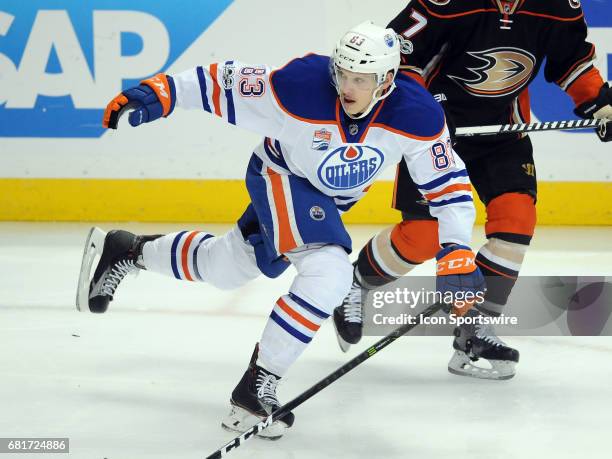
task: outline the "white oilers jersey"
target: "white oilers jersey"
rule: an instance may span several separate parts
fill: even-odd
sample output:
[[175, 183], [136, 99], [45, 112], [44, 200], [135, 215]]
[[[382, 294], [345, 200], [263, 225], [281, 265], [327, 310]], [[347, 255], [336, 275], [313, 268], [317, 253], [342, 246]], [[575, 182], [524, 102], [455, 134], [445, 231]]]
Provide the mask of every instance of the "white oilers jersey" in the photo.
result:
[[369, 115], [357, 121], [345, 115], [329, 74], [329, 57], [317, 55], [308, 55], [297, 59], [277, 70], [230, 61], [197, 68], [172, 76], [176, 89], [176, 105], [185, 108], [202, 108], [236, 125], [261, 134], [265, 139], [254, 151], [266, 166], [281, 174], [293, 174], [306, 179], [322, 193], [334, 197], [340, 211], [346, 211], [365, 194], [370, 186], [386, 167], [395, 165], [404, 158], [414, 181], [429, 204], [431, 215], [439, 219], [440, 243], [451, 242], [469, 244], [475, 214], [469, 181], [463, 161], [453, 152], [442, 109], [426, 90], [410, 79], [396, 80], [397, 87], [387, 98], [377, 104]]

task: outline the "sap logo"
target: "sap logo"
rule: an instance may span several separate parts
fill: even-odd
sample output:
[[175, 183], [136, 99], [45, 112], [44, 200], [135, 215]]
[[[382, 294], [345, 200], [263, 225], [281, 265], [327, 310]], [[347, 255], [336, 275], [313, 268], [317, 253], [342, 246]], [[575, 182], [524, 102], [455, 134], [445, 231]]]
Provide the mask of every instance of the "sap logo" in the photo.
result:
[[101, 127], [102, 112], [107, 102], [123, 89], [163, 70], [175, 61], [206, 29], [233, 0], [215, 0], [204, 3], [194, 0], [182, 1], [180, 9], [167, 2], [107, 0], [86, 0], [75, 2], [68, 0], [45, 0], [34, 2], [24, 2], [20, 0], [5, 0], [0, 7], [0, 137], [99, 137], [104, 131]]
[[377, 149], [367, 146], [344, 146], [334, 150], [324, 158], [318, 168], [318, 176], [321, 182], [326, 186], [335, 190], [344, 190], [353, 189], [361, 186], [370, 180], [381, 168], [384, 161], [384, 155]]

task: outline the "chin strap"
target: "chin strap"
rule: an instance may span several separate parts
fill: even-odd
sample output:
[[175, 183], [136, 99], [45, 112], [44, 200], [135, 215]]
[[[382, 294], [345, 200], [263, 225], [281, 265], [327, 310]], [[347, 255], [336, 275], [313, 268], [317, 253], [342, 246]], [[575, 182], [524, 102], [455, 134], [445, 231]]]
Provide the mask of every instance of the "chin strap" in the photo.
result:
[[[388, 89], [383, 95], [379, 96], [373, 96], [371, 103], [368, 106], [361, 114], [357, 115], [352, 115], [347, 112], [343, 104], [341, 98], [341, 103], [346, 114], [349, 118], [354, 119], [361, 119], [367, 116], [378, 102], [388, 97], [391, 93], [396, 87], [395, 82], [392, 82], [391, 86]], [[375, 89], [374, 94], [381, 90], [382, 84]]]

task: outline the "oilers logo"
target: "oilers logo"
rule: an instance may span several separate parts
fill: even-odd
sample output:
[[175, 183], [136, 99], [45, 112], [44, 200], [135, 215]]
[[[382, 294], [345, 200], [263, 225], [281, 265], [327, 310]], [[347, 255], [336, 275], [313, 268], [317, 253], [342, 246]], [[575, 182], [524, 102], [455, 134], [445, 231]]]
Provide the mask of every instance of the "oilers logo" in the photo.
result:
[[316, 221], [321, 221], [325, 219], [325, 213], [324, 209], [319, 206], [314, 206], [309, 209], [310, 216], [311, 218]]
[[354, 146], [351, 145], [338, 148], [333, 151], [322, 160], [318, 168], [318, 176], [321, 182], [330, 189], [337, 190], [348, 190], [360, 187], [369, 181], [382, 167], [384, 160], [384, 156], [382, 152], [375, 148], [367, 146]]

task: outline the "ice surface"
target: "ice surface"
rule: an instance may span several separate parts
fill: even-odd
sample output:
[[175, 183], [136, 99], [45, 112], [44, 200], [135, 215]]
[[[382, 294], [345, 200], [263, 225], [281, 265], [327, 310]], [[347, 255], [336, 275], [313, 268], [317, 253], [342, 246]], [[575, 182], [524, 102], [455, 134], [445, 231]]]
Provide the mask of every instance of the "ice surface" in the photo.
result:
[[[238, 291], [222, 292], [206, 285], [178, 281], [147, 272], [123, 282], [107, 315], [78, 314], [73, 305], [83, 244], [89, 224], [1, 223], [0, 228], [0, 437], [70, 437], [71, 459], [204, 458], [234, 436], [220, 428], [220, 420], [228, 409], [229, 394], [242, 374], [275, 300], [289, 288], [293, 273], [292, 268], [277, 280], [259, 279]], [[514, 337], [506, 340], [522, 352], [517, 377], [503, 383], [450, 376], [445, 367], [451, 354], [451, 337], [405, 337], [395, 343], [296, 409], [296, 426], [281, 441], [250, 440], [229, 457], [239, 458], [437, 458], [584, 458], [609, 456], [612, 413], [612, 338], [549, 337], [543, 338]], [[523, 274], [612, 275], [612, 228], [539, 228], [524, 265]], [[284, 402], [306, 389], [378, 338], [367, 337], [346, 356], [338, 350], [331, 323], [326, 323], [282, 383], [278, 392]], [[221, 233], [229, 227], [220, 225], [118, 225], [144, 234], [196, 228]], [[354, 226], [350, 228], [357, 249], [381, 227]], [[482, 228], [475, 229], [474, 248], [483, 242]], [[423, 275], [433, 272], [431, 262], [414, 271]], [[22, 454], [13, 457], [24, 459], [42, 456]], [[107, 230], [117, 225], [102, 224]]]

